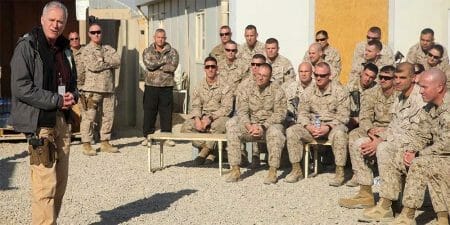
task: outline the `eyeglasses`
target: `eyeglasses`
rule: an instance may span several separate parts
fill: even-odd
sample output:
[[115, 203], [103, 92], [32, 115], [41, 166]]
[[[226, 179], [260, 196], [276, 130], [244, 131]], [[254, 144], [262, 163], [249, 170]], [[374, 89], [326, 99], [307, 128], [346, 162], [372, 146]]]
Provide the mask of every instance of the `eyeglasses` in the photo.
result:
[[262, 65], [262, 63], [251, 63], [251, 66], [257, 66], [258, 67]]
[[327, 40], [327, 38], [322, 38], [320, 39], [316, 39], [315, 38], [316, 42], [323, 41]]
[[226, 32], [228, 33], [220, 33], [220, 36], [229, 36], [230, 34], [230, 32]]
[[426, 54], [430, 57], [431, 57], [436, 60], [440, 60], [441, 58], [441, 56], [437, 56], [432, 54], [429, 52]]
[[375, 37], [367, 36], [365, 37], [369, 40], [378, 40], [381, 38], [379, 37]]
[[324, 74], [320, 74], [314, 73], [314, 75], [316, 78], [320, 77], [321, 78], [325, 78], [330, 75], [330, 73]]
[[391, 80], [395, 77], [385, 76], [380, 75], [379, 78], [380, 80], [384, 80], [389, 81], [387, 80]]
[[79, 40], [78, 36], [77, 38], [70, 38], [69, 40], [71, 41], [75, 40]]
[[88, 32], [92, 35], [99, 34], [99, 35], [103, 32], [100, 30], [96, 31], [90, 31]]
[[225, 51], [230, 52], [237, 52], [237, 49], [227, 49], [226, 47]]
[[207, 69], [215, 69], [218, 67], [215, 65], [205, 65], [204, 68]]

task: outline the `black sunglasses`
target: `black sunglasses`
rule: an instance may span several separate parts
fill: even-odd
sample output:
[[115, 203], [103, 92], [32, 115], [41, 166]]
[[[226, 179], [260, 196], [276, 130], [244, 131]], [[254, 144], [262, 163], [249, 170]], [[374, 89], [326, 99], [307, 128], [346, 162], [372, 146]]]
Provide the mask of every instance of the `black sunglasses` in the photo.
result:
[[100, 34], [103, 32], [99, 30], [97, 31], [89, 31], [89, 32], [91, 35]]
[[324, 78], [325, 78], [330, 75], [330, 73], [324, 74], [320, 74], [314, 73], [314, 75], [317, 79], [317, 77]]
[[323, 41], [327, 40], [327, 38], [322, 38], [320, 39], [316, 39], [315, 38], [316, 42]]
[[385, 81], [390, 80], [391, 80], [395, 77], [385, 76], [380, 75], [379, 78], [381, 80], [387, 80]]
[[204, 68], [207, 69], [214, 69], [218, 67], [215, 65], [205, 65]]
[[230, 34], [230, 32], [226, 32], [228, 33], [220, 33], [220, 36], [229, 36]]
[[227, 49], [226, 47], [225, 51], [230, 52], [237, 52], [237, 49]]
[[373, 37], [367, 36], [365, 37], [369, 40], [378, 40], [381, 38], [377, 37]]
[[72, 41], [75, 40], [79, 40], [79, 38], [71, 38], [68, 40]]
[[441, 56], [437, 56], [432, 54], [428, 52], [427, 54], [430, 58], [431, 57], [436, 60], [440, 60], [442, 57]]
[[251, 63], [251, 66], [257, 66], [258, 67], [262, 65], [262, 63]]

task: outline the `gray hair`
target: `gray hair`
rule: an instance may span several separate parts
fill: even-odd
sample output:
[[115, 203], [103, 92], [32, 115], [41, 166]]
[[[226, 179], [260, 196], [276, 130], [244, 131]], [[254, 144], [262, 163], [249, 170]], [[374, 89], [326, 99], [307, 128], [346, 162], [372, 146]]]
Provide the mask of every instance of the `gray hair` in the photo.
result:
[[44, 6], [42, 13], [42, 15], [46, 15], [50, 9], [55, 8], [59, 8], [63, 10], [64, 14], [64, 19], [67, 20], [68, 16], [68, 11], [65, 5], [60, 2], [56, 1], [52, 1], [48, 3]]

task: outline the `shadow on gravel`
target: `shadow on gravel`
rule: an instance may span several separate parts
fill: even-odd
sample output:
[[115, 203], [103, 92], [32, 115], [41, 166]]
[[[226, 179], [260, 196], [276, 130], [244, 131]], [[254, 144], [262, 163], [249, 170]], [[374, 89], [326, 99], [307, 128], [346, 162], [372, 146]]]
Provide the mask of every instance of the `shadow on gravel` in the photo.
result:
[[20, 158], [24, 158], [28, 156], [28, 151], [24, 151], [22, 152], [13, 156], [2, 159], [0, 159], [0, 190], [8, 190], [17, 189], [9, 186], [9, 182], [10, 178], [14, 171], [15, 165], [18, 162], [9, 162]]
[[91, 225], [117, 225], [130, 220], [135, 217], [138, 217], [143, 214], [149, 214], [157, 212], [162, 211], [170, 207], [170, 205], [183, 197], [194, 193], [199, 190], [188, 189], [184, 189], [177, 192], [173, 192], [158, 194], [160, 193], [154, 195], [149, 198], [142, 199], [123, 205], [111, 210], [98, 212], [101, 218], [101, 221], [94, 223], [89, 224]]

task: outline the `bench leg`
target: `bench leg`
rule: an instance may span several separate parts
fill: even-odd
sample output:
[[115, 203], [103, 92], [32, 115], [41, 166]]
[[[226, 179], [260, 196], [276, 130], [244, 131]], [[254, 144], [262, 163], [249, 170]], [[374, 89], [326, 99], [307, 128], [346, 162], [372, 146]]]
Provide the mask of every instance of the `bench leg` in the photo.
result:
[[164, 152], [163, 154], [164, 141], [160, 141], [160, 168], [163, 169], [164, 165]]
[[152, 139], [148, 139], [147, 148], [147, 152], [148, 156], [147, 154], [148, 163], [147, 161], [148, 167], [148, 172], [151, 172], [152, 171], [151, 160], [152, 162], [151, 155]]
[[252, 158], [253, 146], [253, 142], [246, 142], [245, 145], [245, 149], [247, 152], [247, 157], [250, 163], [252, 162]]
[[221, 177], [222, 175], [222, 141], [218, 141], [218, 145], [219, 161], [219, 171]]
[[304, 157], [305, 161], [304, 159], [305, 165], [304, 164], [305, 175], [305, 179], [308, 178], [309, 162], [309, 161], [310, 145], [308, 144], [306, 144], [305, 149], [305, 159]]
[[314, 176], [318, 175], [318, 148], [316, 148], [312, 151], [314, 151]]
[[196, 147], [192, 146], [192, 159], [195, 160], [195, 159], [198, 155], [199, 153], [199, 149]]

